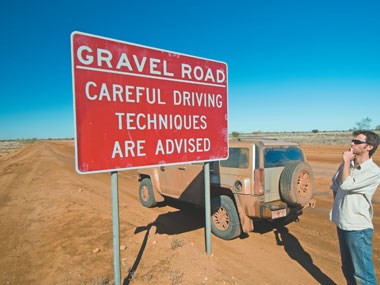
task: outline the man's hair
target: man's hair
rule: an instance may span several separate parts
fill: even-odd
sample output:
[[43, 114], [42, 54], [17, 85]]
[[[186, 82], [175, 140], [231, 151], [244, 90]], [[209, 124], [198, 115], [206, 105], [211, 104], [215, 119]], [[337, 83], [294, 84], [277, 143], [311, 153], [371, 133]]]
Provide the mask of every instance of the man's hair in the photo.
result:
[[361, 134], [366, 136], [366, 141], [369, 145], [373, 146], [373, 148], [369, 153], [369, 157], [373, 157], [372, 156], [376, 151], [380, 143], [380, 139], [378, 135], [375, 133], [371, 131], [365, 130], [356, 130], [352, 133], [354, 137], [359, 135]]

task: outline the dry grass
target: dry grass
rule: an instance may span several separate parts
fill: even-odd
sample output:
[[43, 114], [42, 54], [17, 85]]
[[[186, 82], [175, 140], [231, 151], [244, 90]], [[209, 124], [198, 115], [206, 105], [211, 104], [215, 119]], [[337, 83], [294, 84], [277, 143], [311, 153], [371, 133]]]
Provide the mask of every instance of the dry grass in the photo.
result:
[[181, 272], [177, 270], [173, 271], [170, 271], [168, 272], [169, 276], [169, 278], [171, 282], [172, 285], [177, 285], [182, 283], [183, 275], [185, 275]]
[[[309, 132], [297, 132], [275, 133], [268, 133], [260, 132], [262, 133], [240, 134], [239, 137], [242, 138], [259, 138], [280, 139], [282, 140], [296, 142], [303, 145], [347, 145], [352, 138], [352, 132], [350, 131], [340, 132], [315, 132], [317, 133]], [[375, 131], [376, 133], [380, 135], [380, 131]]]
[[183, 247], [185, 243], [184, 241], [177, 238], [174, 238], [171, 242], [171, 249], [174, 250], [178, 248]]
[[12, 152], [26, 145], [33, 143], [37, 141], [37, 139], [21, 139], [17, 140], [0, 140], [0, 157], [4, 155], [5, 154]]

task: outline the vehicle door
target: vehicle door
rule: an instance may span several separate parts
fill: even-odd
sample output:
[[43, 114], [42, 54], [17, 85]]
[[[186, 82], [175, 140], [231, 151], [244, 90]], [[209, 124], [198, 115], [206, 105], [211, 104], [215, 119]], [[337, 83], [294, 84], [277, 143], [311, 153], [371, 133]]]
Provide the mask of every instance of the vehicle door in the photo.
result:
[[203, 192], [204, 186], [203, 163], [195, 163], [191, 164], [181, 164], [166, 166], [161, 166], [159, 171], [159, 175], [160, 187], [163, 194], [170, 197], [176, 198], [196, 204], [201, 203], [202, 199]]

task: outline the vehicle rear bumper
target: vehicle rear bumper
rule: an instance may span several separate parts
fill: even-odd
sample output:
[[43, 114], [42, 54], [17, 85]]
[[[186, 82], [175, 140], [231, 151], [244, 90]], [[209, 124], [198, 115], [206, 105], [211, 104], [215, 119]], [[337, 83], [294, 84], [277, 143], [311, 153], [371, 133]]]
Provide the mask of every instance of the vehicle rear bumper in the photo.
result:
[[260, 216], [261, 218], [274, 219], [285, 217], [289, 214], [290, 210], [287, 206], [287, 204], [281, 201], [273, 201], [275, 202], [270, 202], [264, 203], [260, 205]]

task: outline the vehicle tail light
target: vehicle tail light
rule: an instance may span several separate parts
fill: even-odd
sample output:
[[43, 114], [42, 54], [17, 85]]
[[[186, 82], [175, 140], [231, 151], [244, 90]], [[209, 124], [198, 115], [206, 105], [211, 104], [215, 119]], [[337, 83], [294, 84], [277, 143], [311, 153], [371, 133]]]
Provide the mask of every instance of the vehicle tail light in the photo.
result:
[[260, 168], [261, 169], [255, 169], [254, 172], [254, 195], [263, 195], [264, 193], [265, 186], [264, 179], [264, 169]]

